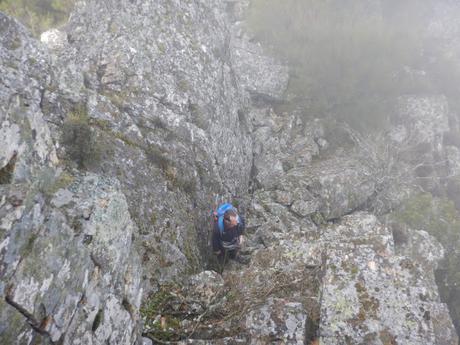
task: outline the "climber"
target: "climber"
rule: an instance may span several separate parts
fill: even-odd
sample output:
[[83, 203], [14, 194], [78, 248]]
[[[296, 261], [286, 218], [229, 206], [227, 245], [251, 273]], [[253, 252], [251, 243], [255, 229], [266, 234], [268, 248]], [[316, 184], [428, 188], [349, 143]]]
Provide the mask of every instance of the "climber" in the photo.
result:
[[214, 211], [214, 226], [212, 240], [213, 252], [224, 265], [227, 258], [232, 259], [241, 263], [246, 263], [248, 262], [239, 256], [239, 250], [244, 241], [243, 232], [244, 234], [245, 223], [243, 218], [239, 216], [236, 210], [230, 203], [220, 205], [215, 213]]

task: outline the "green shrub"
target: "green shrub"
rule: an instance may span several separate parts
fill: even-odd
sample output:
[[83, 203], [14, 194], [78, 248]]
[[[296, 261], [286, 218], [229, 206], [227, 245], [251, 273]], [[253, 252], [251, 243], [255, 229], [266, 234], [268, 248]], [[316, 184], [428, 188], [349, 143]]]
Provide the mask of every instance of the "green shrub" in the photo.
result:
[[141, 307], [140, 312], [144, 325], [144, 331], [146, 335], [155, 339], [166, 341], [175, 340], [179, 339], [177, 331], [180, 329], [180, 319], [176, 318], [179, 314], [176, 311], [176, 316], [172, 311], [171, 306], [177, 298], [173, 291], [177, 291], [177, 287], [173, 285], [166, 285], [161, 287], [159, 291], [149, 296]]
[[69, 158], [77, 164], [79, 168], [88, 169], [93, 164], [99, 161], [101, 154], [101, 148], [91, 127], [85, 107], [77, 107], [65, 120], [62, 128], [61, 141], [65, 148], [66, 153]]
[[421, 42], [416, 26], [394, 18], [390, 24], [382, 13], [372, 13], [367, 7], [368, 1], [347, 2], [345, 6], [341, 0], [318, 1], [314, 0], [252, 0], [248, 22], [257, 39], [263, 42], [282, 58], [288, 61], [291, 69], [290, 92], [301, 99], [310, 99], [309, 112], [317, 116], [336, 116], [345, 120], [356, 127], [378, 127], [385, 123], [392, 110], [393, 99], [397, 96], [421, 87], [416, 81], [413, 85], [403, 72], [404, 67], [417, 65], [421, 50]]
[[460, 247], [460, 214], [451, 200], [435, 198], [429, 193], [421, 193], [408, 200], [401, 206], [400, 210], [394, 213], [392, 217], [397, 223], [406, 225], [413, 229], [421, 229], [427, 231], [438, 239], [444, 247], [446, 251], [444, 262], [440, 266], [436, 274], [436, 278], [439, 288], [442, 300], [447, 303], [456, 328], [458, 333], [460, 330], [460, 307], [458, 303], [460, 296], [460, 252], [458, 248]]
[[145, 153], [148, 160], [150, 162], [157, 165], [160, 169], [164, 172], [168, 171], [173, 164], [169, 158], [168, 157], [166, 152], [160, 148], [156, 146], [150, 145], [145, 149]]
[[16, 153], [4, 167], [0, 169], [0, 185], [4, 184], [8, 184], [11, 183], [13, 178], [16, 161]]
[[0, 11], [15, 17], [21, 21], [25, 25], [30, 28], [34, 35], [38, 36], [43, 32], [52, 27], [58, 26], [67, 21], [69, 14], [73, 7], [75, 0], [0, 0]]
[[413, 229], [419, 229], [427, 231], [438, 239], [448, 251], [453, 251], [460, 242], [460, 215], [456, 209], [454, 204], [451, 200], [435, 198], [429, 193], [421, 193], [406, 201], [401, 207], [399, 211], [392, 215], [397, 222], [406, 224]]

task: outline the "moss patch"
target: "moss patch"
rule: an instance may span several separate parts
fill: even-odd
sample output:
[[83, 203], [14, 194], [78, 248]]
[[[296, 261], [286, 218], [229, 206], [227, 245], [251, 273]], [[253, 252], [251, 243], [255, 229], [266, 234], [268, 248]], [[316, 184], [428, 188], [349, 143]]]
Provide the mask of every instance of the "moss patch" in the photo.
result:
[[103, 321], [104, 317], [104, 314], [103, 309], [99, 309], [98, 313], [96, 315], [92, 325], [92, 331], [95, 332], [99, 327]]
[[24, 244], [20, 249], [20, 253], [23, 258], [27, 256], [28, 254], [32, 252], [34, 244], [38, 237], [38, 235], [34, 233], [32, 233]]

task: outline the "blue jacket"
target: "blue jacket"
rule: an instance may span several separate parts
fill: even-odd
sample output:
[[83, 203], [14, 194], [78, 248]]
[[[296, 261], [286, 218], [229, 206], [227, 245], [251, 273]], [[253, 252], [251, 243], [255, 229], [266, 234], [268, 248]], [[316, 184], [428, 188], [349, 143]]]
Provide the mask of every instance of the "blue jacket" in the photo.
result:
[[233, 227], [228, 228], [224, 227], [224, 231], [222, 233], [219, 229], [217, 222], [214, 223], [213, 235], [212, 240], [213, 251], [215, 252], [219, 251], [223, 251], [224, 249], [222, 245], [222, 241], [233, 243], [235, 243], [238, 239], [244, 232], [245, 226], [245, 222], [244, 218], [240, 216], [240, 223]]

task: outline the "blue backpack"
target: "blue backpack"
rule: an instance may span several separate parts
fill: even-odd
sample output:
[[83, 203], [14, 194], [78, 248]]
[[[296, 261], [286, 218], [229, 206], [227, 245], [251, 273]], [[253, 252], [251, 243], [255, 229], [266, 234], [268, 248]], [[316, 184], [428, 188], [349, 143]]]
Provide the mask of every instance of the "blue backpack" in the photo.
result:
[[[216, 212], [215, 215], [217, 219], [217, 221], [218, 227], [221, 233], [224, 232], [224, 215], [227, 211], [232, 210], [236, 212], [238, 211], [236, 209], [232, 204], [228, 203], [224, 203], [218, 207]], [[240, 219], [238, 215], [237, 216], [238, 223], [240, 223]]]

